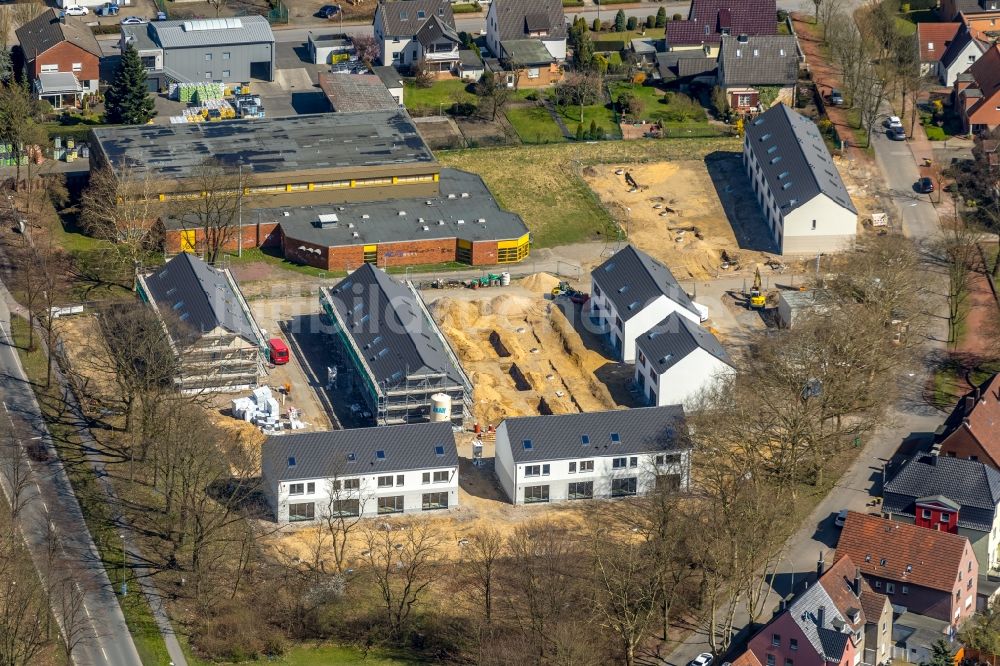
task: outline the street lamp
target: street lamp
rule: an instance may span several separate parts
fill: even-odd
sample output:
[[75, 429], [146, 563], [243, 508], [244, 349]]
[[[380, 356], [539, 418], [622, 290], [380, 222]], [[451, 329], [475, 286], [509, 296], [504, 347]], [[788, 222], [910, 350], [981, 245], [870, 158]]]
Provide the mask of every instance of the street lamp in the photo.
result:
[[128, 588], [127, 584], [126, 569], [127, 565], [126, 538], [124, 533], [121, 533], [123, 558], [122, 578], [121, 587], [121, 596], [123, 597], [127, 596]]

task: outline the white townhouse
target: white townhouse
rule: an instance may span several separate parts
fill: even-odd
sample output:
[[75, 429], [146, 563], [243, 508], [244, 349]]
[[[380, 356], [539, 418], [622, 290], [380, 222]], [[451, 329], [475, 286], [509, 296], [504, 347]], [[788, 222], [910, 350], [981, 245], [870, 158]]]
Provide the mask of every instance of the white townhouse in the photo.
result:
[[608, 337], [613, 350], [625, 362], [633, 362], [635, 358], [635, 340], [674, 312], [695, 323], [707, 319], [707, 309], [699, 308], [682, 289], [668, 268], [629, 244], [591, 272], [592, 285], [589, 303], [591, 318]]
[[456, 30], [451, 4], [446, 0], [384, 0], [378, 4], [373, 22], [373, 32], [379, 47], [381, 64], [386, 65], [410, 67], [423, 60], [430, 70], [438, 74], [450, 72], [458, 66], [460, 41]]
[[941, 84], [950, 88], [954, 86], [958, 76], [968, 71], [990, 47], [989, 43], [975, 38], [965, 24], [961, 24], [955, 36], [947, 46], [937, 63], [936, 72], [938, 79]]
[[458, 505], [458, 456], [450, 423], [440, 422], [282, 435], [269, 437], [262, 447], [262, 488], [278, 524], [315, 520], [334, 512], [355, 516], [377, 516], [445, 509]]
[[670, 490], [687, 490], [690, 478], [690, 448], [682, 406], [674, 405], [602, 412], [514, 418], [505, 419], [496, 430], [495, 472], [503, 490], [513, 504], [525, 504], [584, 499], [625, 497], [645, 494], [658, 487]]
[[567, 44], [568, 28], [561, 0], [492, 0], [486, 16], [486, 42], [490, 52], [497, 58], [503, 59], [513, 52], [524, 50], [516, 48], [518, 43], [528, 40], [538, 41], [556, 62], [563, 62], [567, 56]]
[[755, 195], [769, 226], [773, 240], [780, 254], [813, 254], [839, 251], [851, 248], [857, 232], [858, 213], [817, 127], [811, 120], [797, 113], [784, 104], [778, 104], [746, 124], [743, 161]]
[[649, 405], [660, 406], [680, 404], [688, 409], [694, 407], [701, 395], [715, 386], [733, 377], [735, 371], [731, 359], [716, 337], [707, 329], [674, 312], [636, 340], [635, 384]]

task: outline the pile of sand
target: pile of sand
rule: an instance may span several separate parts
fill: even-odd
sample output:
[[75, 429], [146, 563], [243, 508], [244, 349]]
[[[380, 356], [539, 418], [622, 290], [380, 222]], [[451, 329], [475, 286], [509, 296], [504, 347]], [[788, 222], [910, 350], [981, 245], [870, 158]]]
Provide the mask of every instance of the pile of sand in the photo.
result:
[[558, 286], [560, 281], [557, 277], [545, 272], [539, 272], [526, 277], [520, 281], [520, 286], [528, 290], [545, 294], [550, 294], [552, 290]]

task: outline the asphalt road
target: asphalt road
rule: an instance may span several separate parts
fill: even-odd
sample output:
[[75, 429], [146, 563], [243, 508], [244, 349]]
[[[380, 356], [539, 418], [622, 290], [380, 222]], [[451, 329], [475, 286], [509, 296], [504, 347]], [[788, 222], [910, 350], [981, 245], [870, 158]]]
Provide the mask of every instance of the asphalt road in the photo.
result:
[[884, 177], [892, 199], [902, 222], [904, 235], [924, 243], [934, 238], [939, 230], [939, 218], [936, 210], [927, 194], [920, 194], [914, 189], [920, 174], [912, 153], [906, 142], [889, 140], [882, 128], [877, 128], [873, 131], [872, 142], [877, 163]]
[[[78, 666], [139, 666], [141, 662], [103, 565], [99, 557], [64, 469], [54, 451], [38, 405], [9, 336], [11, 315], [7, 303], [8, 291], [0, 283], [0, 399], [4, 412], [0, 418], [7, 419], [22, 446], [36, 438], [49, 449], [48, 462], [29, 461], [32, 477], [24, 492], [24, 506], [20, 520], [22, 533], [36, 567], [42, 576], [54, 582], [56, 576], [69, 574], [82, 597], [82, 614], [76, 613], [69, 618], [71, 633], [83, 637], [73, 650], [73, 661]], [[65, 621], [54, 593], [52, 609], [61, 627]], [[49, 529], [54, 531], [58, 545], [54, 554], [50, 549]], [[5, 493], [10, 491], [4, 475]]]

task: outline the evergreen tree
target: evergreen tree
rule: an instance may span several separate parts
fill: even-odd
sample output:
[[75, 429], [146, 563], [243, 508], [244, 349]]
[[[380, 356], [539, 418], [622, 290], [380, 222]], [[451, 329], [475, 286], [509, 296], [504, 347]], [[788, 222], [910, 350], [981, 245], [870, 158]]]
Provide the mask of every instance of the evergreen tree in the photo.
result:
[[0, 81], [6, 84], [10, 82], [13, 78], [13, 65], [10, 51], [0, 47]]
[[638, 23], [637, 17], [632, 16], [627, 18], [626, 27], [629, 30], [636, 30]]
[[106, 121], [113, 124], [145, 124], [155, 116], [154, 100], [147, 94], [147, 73], [133, 44], [129, 43], [122, 54], [120, 63], [113, 81], [106, 93], [105, 106]]
[[596, 32], [600, 32], [602, 28], [602, 25], [600, 19], [596, 18], [593, 20], [592, 27], [592, 31]]
[[573, 56], [573, 61], [577, 69], [584, 70], [589, 68], [594, 54], [593, 44], [588, 33], [583, 33], [580, 37], [574, 49]]
[[599, 129], [597, 125], [595, 120], [592, 119], [590, 126], [589, 135], [590, 140], [596, 140], [600, 138]]
[[948, 643], [943, 639], [939, 639], [932, 644], [931, 648], [930, 661], [920, 665], [922, 666], [954, 666], [954, 655]]
[[657, 12], [655, 20], [655, 27], [665, 27], [667, 17], [665, 7], [660, 7]]
[[614, 32], [624, 32], [626, 28], [626, 17], [624, 11], [620, 8], [615, 15], [614, 26]]
[[655, 17], [652, 15], [648, 15], [645, 22], [645, 26], [648, 30], [654, 28], [655, 24]]
[[584, 129], [582, 123], [578, 123], [575, 136], [577, 141], [582, 141], [586, 139], [586, 134]]

